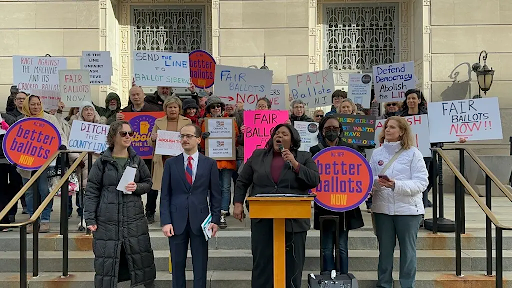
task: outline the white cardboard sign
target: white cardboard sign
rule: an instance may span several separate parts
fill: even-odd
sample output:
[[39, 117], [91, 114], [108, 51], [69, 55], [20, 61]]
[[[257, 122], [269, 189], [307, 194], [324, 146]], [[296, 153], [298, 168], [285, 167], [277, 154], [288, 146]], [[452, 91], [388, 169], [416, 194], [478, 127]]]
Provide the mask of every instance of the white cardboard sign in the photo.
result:
[[[418, 148], [424, 157], [431, 157], [430, 142], [430, 137], [428, 117], [425, 113], [421, 115], [417, 115], [404, 117], [411, 127], [413, 140], [416, 148]], [[387, 119], [380, 119], [382, 120], [377, 120], [375, 130], [375, 142], [378, 147], [382, 146], [379, 141], [379, 136], [381, 132], [384, 128], [383, 126], [386, 120]]]
[[361, 74], [357, 73], [358, 74], [349, 74], [348, 98], [352, 100], [356, 104], [361, 104], [363, 108], [370, 108], [371, 97], [372, 79], [372, 74], [366, 73]]
[[231, 138], [233, 135], [233, 118], [207, 118], [208, 123], [206, 127], [208, 127], [208, 132], [210, 133], [209, 137], [212, 138]]
[[90, 85], [111, 85], [111, 77], [113, 73], [112, 66], [112, 60], [110, 55], [110, 51], [83, 51], [81, 61], [81, 68], [84, 70], [89, 70], [90, 74]]
[[58, 91], [59, 89], [59, 70], [67, 69], [67, 62], [66, 58], [44, 57], [17, 56], [13, 56], [13, 81], [20, 91], [31, 93], [33, 89], [49, 90]]
[[312, 72], [288, 76], [288, 81], [291, 97], [295, 100], [299, 99], [305, 102], [309, 108], [323, 107], [331, 104], [331, 96], [335, 89], [333, 73], [332, 69]]
[[91, 95], [89, 74], [89, 70], [59, 70], [59, 77], [61, 101], [68, 107], [80, 107], [83, 101], [87, 101], [91, 102]]
[[401, 101], [405, 99], [405, 93], [407, 90], [415, 88], [416, 82], [416, 78], [414, 75], [414, 61], [404, 62], [374, 66], [373, 67], [373, 79], [376, 102], [386, 102]]
[[208, 157], [215, 159], [219, 159], [232, 158], [234, 157], [233, 153], [235, 153], [235, 150], [233, 150], [233, 139], [211, 139], [209, 138], [205, 141], [208, 141], [208, 146], [207, 144], [208, 150]]
[[244, 103], [244, 109], [253, 110], [256, 105], [257, 100], [260, 98], [268, 97], [271, 91], [273, 71], [269, 70], [248, 68], [220, 65], [216, 65], [215, 70], [214, 93], [220, 97], [225, 104], [236, 104], [238, 101]]
[[157, 132], [158, 135], [156, 143], [155, 152], [156, 155], [166, 155], [175, 156], [180, 154], [184, 151], [181, 145], [180, 134], [179, 132], [159, 130]]
[[70, 150], [81, 151], [91, 151], [99, 153], [105, 151], [107, 148], [107, 136], [110, 126], [106, 125], [75, 120], [74, 119], [71, 129], [68, 143], [68, 147]]
[[46, 110], [51, 110], [58, 109], [58, 105], [61, 100], [60, 93], [59, 91], [46, 90], [36, 89], [32, 89], [32, 90], [31, 94], [39, 96], [42, 103], [43, 108]]
[[189, 54], [185, 53], [155, 52], [151, 51], [133, 51], [133, 70], [135, 83], [140, 86], [157, 86], [180, 87], [189, 87], [190, 83], [190, 77]]
[[299, 133], [301, 140], [301, 145], [298, 151], [304, 151], [309, 152], [310, 148], [318, 144], [318, 123], [313, 122], [294, 121], [294, 127]]
[[[270, 96], [269, 94], [268, 98], [271, 102], [271, 109], [274, 110], [286, 110], [286, 101], [287, 97], [285, 93], [285, 85], [283, 84], [273, 84], [271, 87]], [[245, 110], [245, 105], [244, 108]]]
[[469, 99], [463, 100], [434, 102], [428, 103], [428, 109], [430, 132], [430, 141], [434, 143], [439, 142], [450, 142], [459, 141], [460, 137], [469, 140], [482, 140], [503, 139], [502, 127], [501, 122], [498, 98], [494, 97], [492, 98]]

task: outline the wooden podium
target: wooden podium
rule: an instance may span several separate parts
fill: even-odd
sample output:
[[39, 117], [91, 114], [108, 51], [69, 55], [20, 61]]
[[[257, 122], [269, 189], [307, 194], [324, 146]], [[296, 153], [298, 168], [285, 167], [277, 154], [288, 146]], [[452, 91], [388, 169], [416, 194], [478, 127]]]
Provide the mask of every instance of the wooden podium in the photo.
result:
[[249, 214], [250, 218], [258, 218], [273, 219], [273, 235], [274, 241], [273, 245], [274, 255], [274, 288], [282, 288], [286, 287], [285, 238], [285, 219], [296, 218], [307, 219], [311, 219], [311, 202], [315, 197], [278, 197], [267, 196], [263, 197], [248, 197], [250, 213]]

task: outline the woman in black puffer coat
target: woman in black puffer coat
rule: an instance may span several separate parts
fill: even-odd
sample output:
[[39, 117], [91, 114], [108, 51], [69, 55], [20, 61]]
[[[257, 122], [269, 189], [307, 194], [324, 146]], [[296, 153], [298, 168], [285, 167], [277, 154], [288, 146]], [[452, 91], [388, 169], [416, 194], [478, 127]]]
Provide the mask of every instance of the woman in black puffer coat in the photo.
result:
[[[117, 121], [112, 123], [107, 136], [108, 147], [94, 164], [89, 174], [84, 203], [85, 204], [84, 215], [88, 229], [93, 230], [93, 249], [95, 256], [95, 287], [107, 288], [116, 287], [118, 282], [131, 280], [131, 286], [143, 285], [147, 287], [153, 287], [156, 276], [156, 271], [153, 252], [151, 246], [147, 221], [144, 215], [144, 209], [141, 196], [150, 191], [152, 184], [151, 175], [143, 160], [138, 156], [131, 146], [133, 131], [127, 121]], [[126, 193], [116, 189], [127, 166], [137, 169], [134, 181], [125, 186]]]

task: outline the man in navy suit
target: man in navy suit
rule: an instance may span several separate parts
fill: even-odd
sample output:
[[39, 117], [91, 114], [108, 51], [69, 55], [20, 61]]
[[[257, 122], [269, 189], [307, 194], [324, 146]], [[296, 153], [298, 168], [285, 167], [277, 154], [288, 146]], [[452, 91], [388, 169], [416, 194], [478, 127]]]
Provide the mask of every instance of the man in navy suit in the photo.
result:
[[206, 288], [207, 278], [208, 245], [200, 225], [211, 212], [212, 219], [209, 227], [212, 231], [212, 238], [216, 234], [220, 221], [221, 195], [217, 165], [215, 160], [198, 153], [198, 146], [201, 140], [201, 130], [197, 125], [190, 124], [183, 127], [180, 132], [181, 144], [184, 149], [183, 153], [166, 161], [163, 175], [160, 208], [162, 230], [165, 236], [169, 237], [172, 265], [172, 288], [186, 288], [185, 270], [188, 246], [190, 240], [194, 277], [194, 288]]

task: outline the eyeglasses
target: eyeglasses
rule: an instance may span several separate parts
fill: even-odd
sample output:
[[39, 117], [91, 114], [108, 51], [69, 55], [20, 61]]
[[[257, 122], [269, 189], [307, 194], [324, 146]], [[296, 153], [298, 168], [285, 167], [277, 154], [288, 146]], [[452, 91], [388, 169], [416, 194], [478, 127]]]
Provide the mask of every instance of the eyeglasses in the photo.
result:
[[120, 131], [118, 132], [121, 137], [126, 137], [128, 135], [129, 137], [133, 137], [134, 133], [133, 131]]
[[388, 107], [393, 106], [397, 106], [397, 103], [387, 103], [386, 106]]
[[321, 115], [315, 115], [315, 117], [323, 118], [325, 116], [323, 115], [319, 114]]
[[180, 134], [180, 139], [185, 139], [200, 138], [196, 136], [197, 135], [187, 134]]
[[323, 130], [326, 132], [331, 131], [339, 132], [340, 131], [340, 127], [328, 126], [326, 128], [325, 126]]
[[220, 108], [222, 108], [222, 105], [220, 104], [212, 104], [211, 108], [215, 109]]

